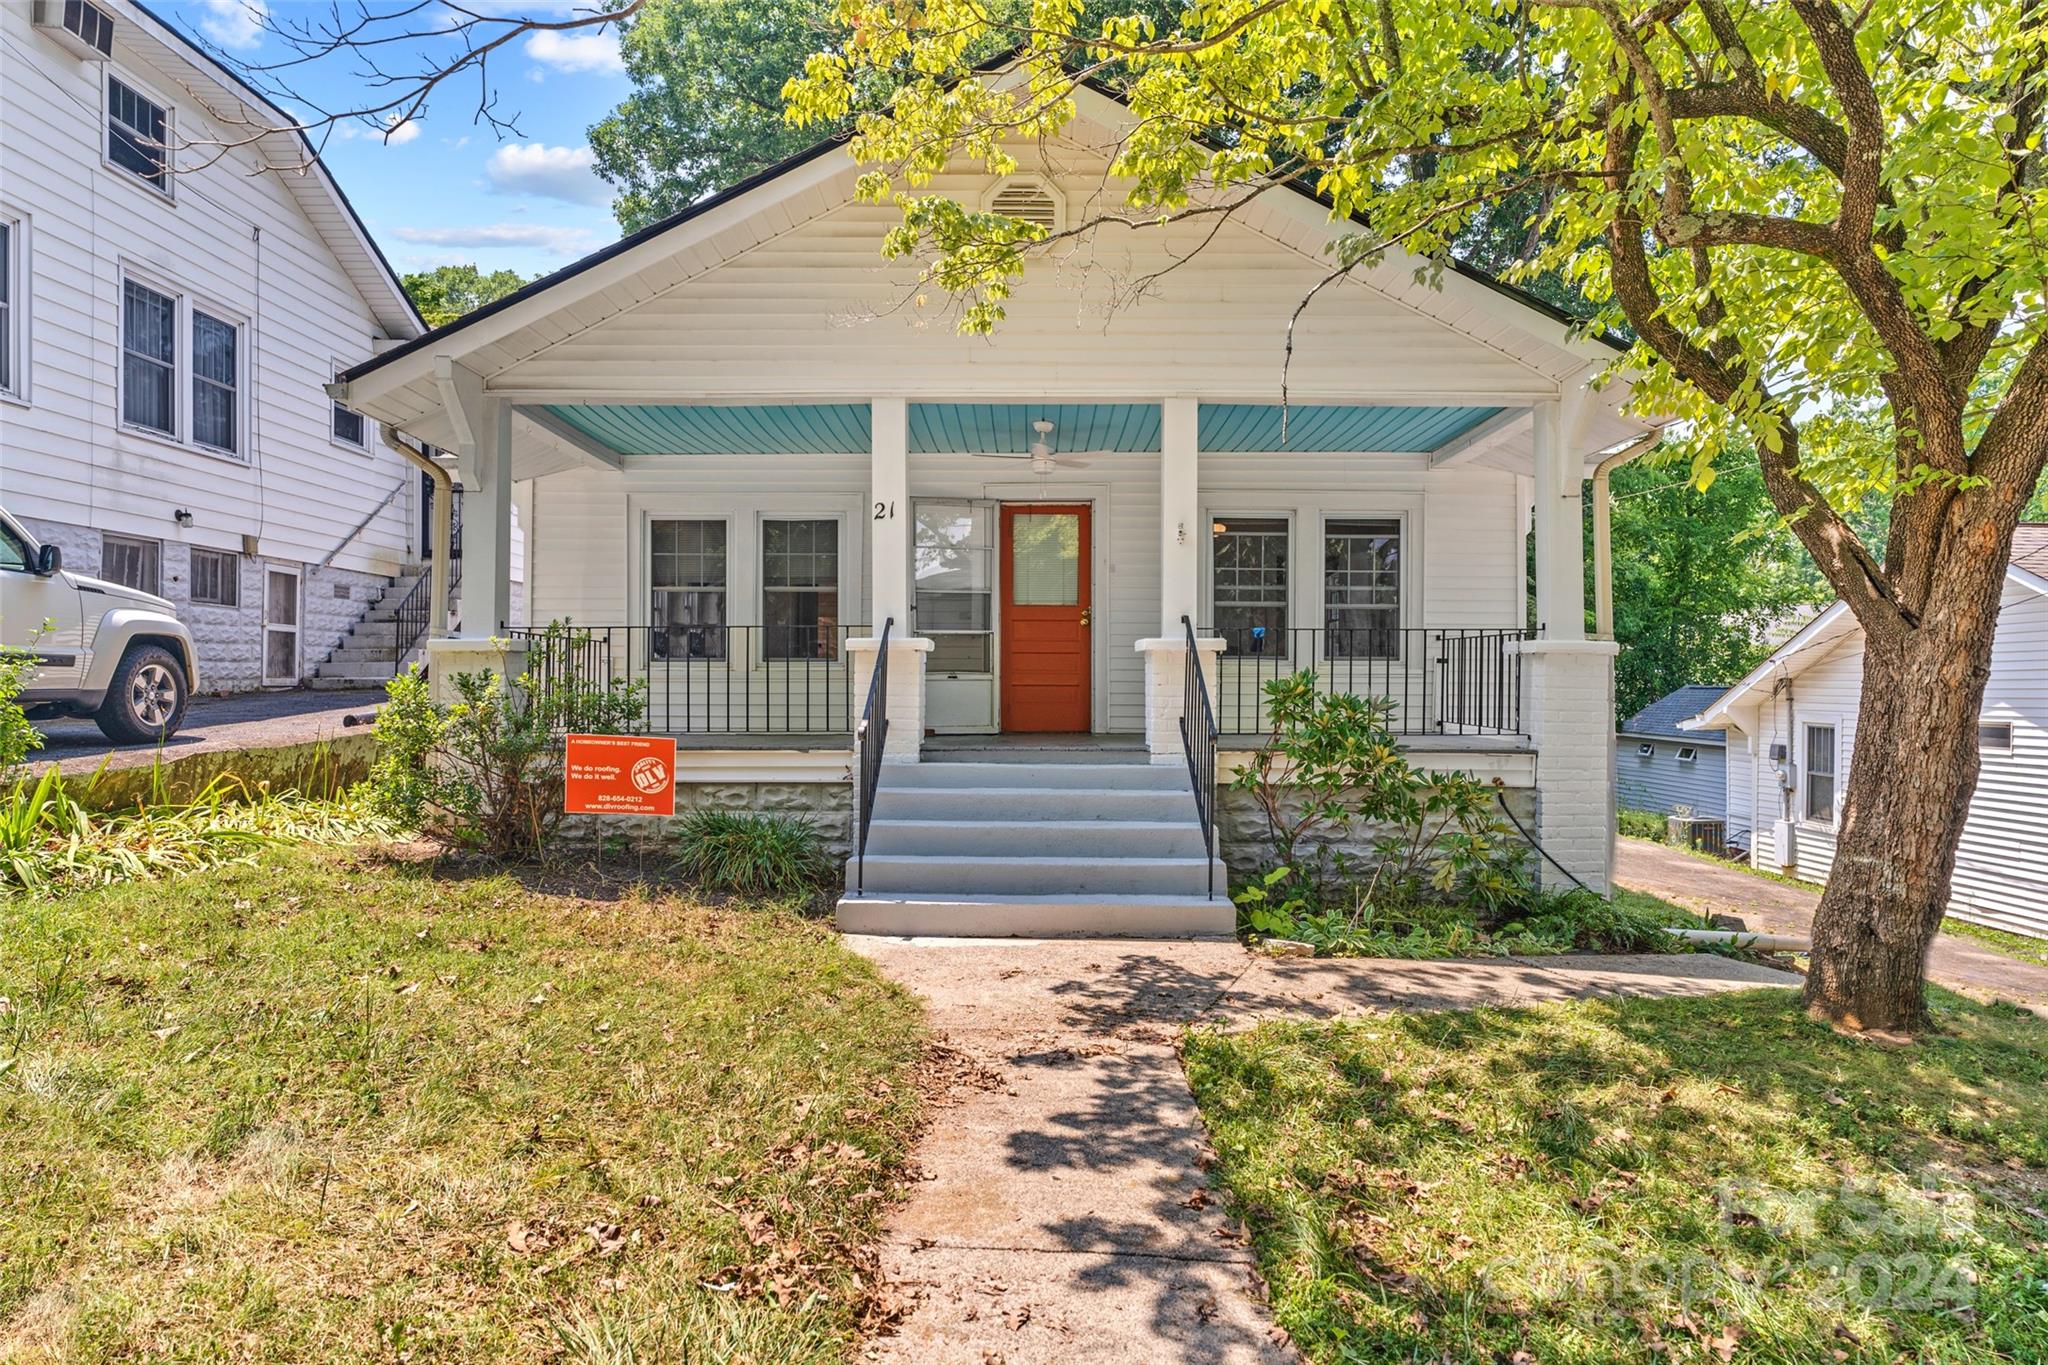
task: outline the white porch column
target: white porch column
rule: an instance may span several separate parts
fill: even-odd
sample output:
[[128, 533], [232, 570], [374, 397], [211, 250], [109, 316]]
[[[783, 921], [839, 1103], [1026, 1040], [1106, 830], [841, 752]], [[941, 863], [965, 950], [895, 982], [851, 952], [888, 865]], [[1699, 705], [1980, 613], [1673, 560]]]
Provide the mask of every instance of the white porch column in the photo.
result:
[[894, 763], [917, 763], [925, 727], [925, 663], [934, 642], [915, 637], [911, 614], [911, 556], [912, 520], [908, 482], [908, 401], [900, 396], [871, 399], [871, 455], [870, 500], [870, 538], [871, 636], [847, 641], [853, 671], [855, 722], [866, 703], [885, 623], [891, 622], [887, 693], [877, 700], [889, 720], [883, 760]]
[[444, 356], [435, 358], [435, 374], [456, 438], [457, 467], [464, 494], [465, 575], [461, 595], [462, 630], [458, 638], [427, 641], [427, 657], [437, 696], [446, 697], [449, 678], [455, 673], [491, 670], [513, 678], [523, 669], [523, 652], [492, 643], [503, 639], [511, 616], [511, 509], [512, 505], [511, 408], [504, 400], [487, 396], [480, 376]]
[[912, 633], [910, 585], [911, 511], [909, 503], [907, 401], [900, 397], [871, 400], [871, 461], [870, 502], [874, 509], [869, 522], [871, 541], [872, 630], [879, 636], [884, 622], [894, 617], [896, 638], [908, 638]]
[[1162, 403], [1161, 426], [1160, 497], [1161, 514], [1160, 637], [1179, 641], [1182, 637], [1181, 617], [1185, 616], [1199, 626], [1198, 612], [1201, 553], [1209, 538], [1199, 522], [1198, 445], [1198, 404], [1195, 398], [1169, 398]]
[[[1536, 837], [1550, 857], [1599, 893], [1609, 893], [1615, 838], [1613, 662], [1619, 648], [1611, 642], [1586, 639], [1583, 493], [1585, 432], [1591, 395], [1577, 384], [1567, 387], [1561, 401], [1537, 404], [1534, 415], [1534, 528], [1538, 639], [1523, 643], [1523, 720], [1537, 752]], [[1541, 882], [1548, 889], [1569, 889], [1573, 883], [1547, 859], [1539, 859]]]

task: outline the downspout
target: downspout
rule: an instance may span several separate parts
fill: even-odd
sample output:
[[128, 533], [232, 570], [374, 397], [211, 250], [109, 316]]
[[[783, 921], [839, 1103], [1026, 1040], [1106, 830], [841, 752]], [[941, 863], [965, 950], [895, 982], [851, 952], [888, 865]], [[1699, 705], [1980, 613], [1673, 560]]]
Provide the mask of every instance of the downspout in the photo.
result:
[[1593, 475], [1593, 507], [1594, 581], [1596, 616], [1595, 639], [1612, 640], [1614, 636], [1613, 595], [1611, 577], [1611, 514], [1609, 481], [1612, 471], [1648, 452], [1662, 441], [1664, 432], [1660, 429], [1630, 443], [1598, 464]]
[[434, 480], [435, 491], [431, 532], [430, 585], [430, 615], [427, 634], [429, 639], [447, 638], [448, 630], [452, 540], [453, 479], [448, 470], [408, 444], [391, 424], [380, 423], [379, 430], [384, 441]]

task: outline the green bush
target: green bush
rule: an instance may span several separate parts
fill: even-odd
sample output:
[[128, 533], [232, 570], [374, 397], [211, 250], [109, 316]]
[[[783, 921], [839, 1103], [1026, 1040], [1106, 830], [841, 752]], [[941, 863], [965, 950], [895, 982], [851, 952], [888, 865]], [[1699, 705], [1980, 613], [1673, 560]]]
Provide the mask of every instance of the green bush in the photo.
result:
[[1621, 835], [1663, 842], [1668, 836], [1667, 819], [1662, 813], [1622, 808], [1617, 811], [1617, 830]]
[[568, 733], [629, 733], [644, 715], [645, 684], [590, 677], [545, 662], [571, 657], [580, 638], [572, 626], [556, 621], [528, 646], [529, 667], [508, 685], [498, 673], [457, 674], [450, 680], [459, 700], [447, 706], [433, 702], [427, 681], [416, 666], [392, 680], [374, 732], [380, 750], [367, 784], [371, 805], [384, 816], [449, 843], [499, 857], [543, 858], [550, 850], [564, 805], [564, 736]]
[[43, 737], [28, 720], [19, 698], [37, 672], [39, 665], [38, 655], [31, 649], [0, 647], [0, 784], [20, 777], [18, 770], [31, 752], [42, 747]]
[[[1441, 921], [1438, 905], [1460, 906], [1469, 923], [1492, 922], [1524, 904], [1529, 897], [1528, 850], [1499, 815], [1494, 787], [1463, 774], [1422, 770], [1411, 763], [1391, 730], [1391, 701], [1320, 691], [1314, 671], [1303, 671], [1265, 684], [1271, 728], [1267, 741], [1233, 780], [1233, 788], [1251, 794], [1265, 817], [1272, 854], [1269, 873], [1236, 896], [1248, 928], [1257, 933], [1327, 942], [1401, 942], [1416, 930], [1418, 920]], [[1364, 854], [1336, 846], [1364, 841]]]
[[677, 869], [706, 889], [745, 895], [789, 896], [808, 892], [824, 881], [832, 869], [818, 827], [804, 816], [699, 809], [681, 821]]
[[1489, 938], [1494, 951], [1519, 954], [1578, 951], [1623, 953], [1679, 951], [1682, 944], [1668, 933], [1666, 921], [1655, 909], [1620, 898], [1606, 899], [1587, 891], [1575, 889], [1565, 893], [1539, 893], [1527, 914], [1496, 929]]

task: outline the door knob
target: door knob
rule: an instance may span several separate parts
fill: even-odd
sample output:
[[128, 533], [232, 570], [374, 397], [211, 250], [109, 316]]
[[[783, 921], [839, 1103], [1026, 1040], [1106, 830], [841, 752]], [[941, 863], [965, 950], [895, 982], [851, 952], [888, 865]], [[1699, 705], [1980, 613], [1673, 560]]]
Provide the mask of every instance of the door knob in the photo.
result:
[[1083, 607], [1080, 614], [1080, 625], [1087, 628], [1092, 622], [1092, 610], [1087, 607]]

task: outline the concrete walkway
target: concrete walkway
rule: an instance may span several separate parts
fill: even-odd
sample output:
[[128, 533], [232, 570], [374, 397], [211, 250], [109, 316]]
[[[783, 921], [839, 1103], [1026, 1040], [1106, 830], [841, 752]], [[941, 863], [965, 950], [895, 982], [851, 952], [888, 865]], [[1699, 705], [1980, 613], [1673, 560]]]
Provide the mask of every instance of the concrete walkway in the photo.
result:
[[[285, 748], [344, 735], [344, 716], [373, 713], [386, 700], [382, 687], [350, 691], [290, 690], [193, 697], [180, 731], [160, 747], [166, 763], [208, 753]], [[104, 762], [111, 770], [149, 766], [159, 754], [158, 744], [116, 745], [89, 719], [66, 719], [34, 722], [46, 743], [29, 757], [36, 768], [55, 760], [66, 775], [92, 772]]]
[[[1819, 895], [1816, 890], [1763, 877], [1736, 866], [1720, 864], [1664, 845], [1628, 837], [1617, 840], [1616, 880], [1621, 886], [1653, 894], [1700, 913], [1729, 916], [1741, 921], [1742, 927], [1762, 932], [1809, 933]], [[1937, 983], [1981, 999], [2000, 998], [2048, 1013], [2048, 968], [2011, 957], [1968, 937], [1943, 932], [1929, 950], [1928, 974]]]
[[1066, 1365], [1070, 1362], [1219, 1365], [1299, 1359], [1270, 1318], [1242, 1231], [1208, 1188], [1206, 1135], [1175, 1051], [1180, 1027], [1200, 1019], [1244, 1023], [1279, 1017], [1331, 1018], [1387, 1010], [1521, 1003], [1607, 993], [1692, 994], [1753, 985], [1796, 985], [1796, 977], [1712, 956], [1428, 962], [1270, 960], [1228, 941], [1023, 941], [852, 939], [846, 941], [929, 1002], [931, 1022], [955, 1052], [951, 1087], [916, 1158], [919, 1180], [892, 1222], [882, 1256], [884, 1274], [916, 1302], [897, 1334], [872, 1341], [864, 1358], [921, 1365]]

